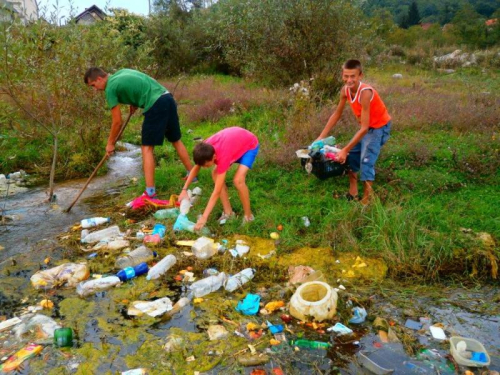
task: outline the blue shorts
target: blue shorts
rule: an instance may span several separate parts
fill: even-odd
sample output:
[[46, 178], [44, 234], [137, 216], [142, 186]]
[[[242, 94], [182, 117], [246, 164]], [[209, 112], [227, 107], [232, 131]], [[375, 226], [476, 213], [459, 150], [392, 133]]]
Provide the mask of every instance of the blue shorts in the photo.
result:
[[253, 149], [248, 151], [244, 154], [237, 160], [234, 162], [245, 166], [251, 169], [254, 163], [260, 147], [260, 143], [256, 148]]
[[381, 128], [370, 128], [368, 132], [354, 148], [349, 153], [347, 160], [348, 165], [353, 172], [361, 171], [360, 181], [375, 181], [375, 164], [380, 153], [381, 148], [388, 140], [390, 136], [391, 121]]

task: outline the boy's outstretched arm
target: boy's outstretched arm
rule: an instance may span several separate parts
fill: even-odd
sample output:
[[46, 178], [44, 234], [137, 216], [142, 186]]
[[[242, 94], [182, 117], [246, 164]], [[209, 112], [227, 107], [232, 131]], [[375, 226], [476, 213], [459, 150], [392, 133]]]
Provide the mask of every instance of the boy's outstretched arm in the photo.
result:
[[108, 157], [114, 152], [116, 140], [122, 124], [122, 120], [120, 107], [121, 106], [117, 105], [111, 109], [112, 119], [112, 124], [106, 148], [106, 152]]
[[207, 205], [203, 214], [197, 222], [194, 228], [196, 230], [201, 230], [204, 226], [208, 220], [208, 218], [219, 198], [223, 187], [225, 182], [226, 172], [217, 175], [214, 189]]
[[339, 103], [335, 111], [329, 119], [323, 130], [318, 137], [317, 140], [322, 139], [327, 137], [329, 133], [333, 128], [339, 120], [343, 112], [347, 98], [345, 94], [345, 90], [342, 88], [341, 90]]
[[360, 100], [362, 108], [361, 113], [361, 120], [360, 118], [361, 125], [360, 129], [356, 133], [351, 140], [337, 155], [337, 161], [341, 163], [345, 162], [350, 151], [356, 144], [360, 142], [362, 138], [366, 135], [369, 129], [370, 117], [370, 101], [373, 94], [371, 90], [362, 91]]
[[180, 202], [184, 199], [188, 199], [188, 196], [187, 191], [194, 178], [196, 178], [199, 172], [201, 167], [199, 165], [195, 165], [191, 170], [186, 181], [178, 198], [178, 202]]

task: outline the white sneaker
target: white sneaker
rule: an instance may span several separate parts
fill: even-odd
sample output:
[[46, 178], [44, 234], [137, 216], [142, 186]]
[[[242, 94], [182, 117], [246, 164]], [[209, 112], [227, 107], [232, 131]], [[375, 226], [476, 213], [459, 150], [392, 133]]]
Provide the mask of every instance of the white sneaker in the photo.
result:
[[244, 216], [242, 224], [244, 225], [251, 222], [255, 220], [254, 214], [253, 216], [252, 214], [249, 218], [245, 217]]
[[224, 225], [227, 221], [228, 220], [236, 217], [236, 214], [233, 212], [230, 214], [229, 215], [223, 212], [218, 221], [220, 225]]

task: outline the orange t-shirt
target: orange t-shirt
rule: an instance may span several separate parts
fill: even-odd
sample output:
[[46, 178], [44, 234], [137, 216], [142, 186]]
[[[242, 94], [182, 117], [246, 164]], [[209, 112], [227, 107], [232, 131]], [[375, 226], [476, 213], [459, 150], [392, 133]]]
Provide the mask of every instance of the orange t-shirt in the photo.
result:
[[345, 88], [347, 99], [349, 103], [354, 114], [359, 122], [361, 121], [361, 115], [362, 107], [360, 101], [361, 96], [361, 92], [365, 90], [372, 90], [372, 97], [370, 101], [370, 119], [369, 128], [378, 128], [382, 127], [388, 123], [391, 119], [386, 108], [377, 91], [370, 86], [366, 84], [360, 82], [356, 95], [352, 98], [351, 92], [347, 86]]

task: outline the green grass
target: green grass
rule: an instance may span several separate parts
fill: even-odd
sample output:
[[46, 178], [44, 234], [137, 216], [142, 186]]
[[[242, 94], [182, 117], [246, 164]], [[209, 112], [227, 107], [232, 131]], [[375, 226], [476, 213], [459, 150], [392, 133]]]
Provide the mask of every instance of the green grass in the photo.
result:
[[[257, 219], [244, 227], [241, 222], [242, 209], [237, 192], [232, 185], [234, 166], [227, 178], [231, 204], [240, 217], [221, 228], [216, 221], [222, 210], [220, 203], [214, 210], [207, 226], [219, 237], [241, 234], [266, 237], [280, 224], [285, 228], [280, 234], [279, 252], [289, 252], [304, 246], [330, 247], [339, 252], [352, 252], [384, 259], [389, 264], [391, 274], [396, 277], [411, 276], [435, 278], [451, 274], [464, 274], [470, 271], [468, 261], [481, 246], [473, 236], [462, 233], [460, 227], [469, 228], [476, 232], [485, 231], [500, 239], [500, 193], [498, 172], [479, 176], [463, 171], [453, 158], [454, 151], [461, 159], [484, 151], [478, 146], [483, 140], [480, 134], [455, 134], [438, 129], [432, 132], [396, 131], [384, 150], [378, 167], [379, 173], [375, 188], [379, 200], [365, 209], [361, 204], [331, 197], [333, 191], [341, 195], [349, 189], [346, 177], [321, 181], [301, 170], [299, 160], [293, 160], [291, 170], [285, 170], [266, 160], [265, 155], [259, 155], [252, 171], [248, 174], [247, 181], [251, 194], [252, 208]], [[261, 107], [242, 114], [229, 116], [216, 123], [186, 124], [183, 129], [193, 129], [192, 133], [184, 135], [183, 139], [189, 150], [194, 146], [193, 137], [199, 136], [205, 138], [225, 127], [239, 125], [254, 131], [260, 139], [270, 136], [268, 125], [278, 114], [275, 109]], [[156, 151], [160, 162], [156, 174], [158, 191], [165, 197], [180, 192], [184, 170], [171, 146], [166, 145]], [[199, 185], [204, 191], [202, 201], [189, 213], [192, 220], [202, 213], [213, 187], [209, 170], [201, 170]], [[424, 159], [417, 159], [419, 147], [410, 148], [416, 142], [429, 148]], [[310, 218], [311, 226], [306, 229], [301, 219], [304, 215]], [[488, 155], [483, 155], [484, 164], [489, 164]], [[142, 191], [142, 185], [133, 194]], [[457, 248], [463, 252], [457, 257]]]

